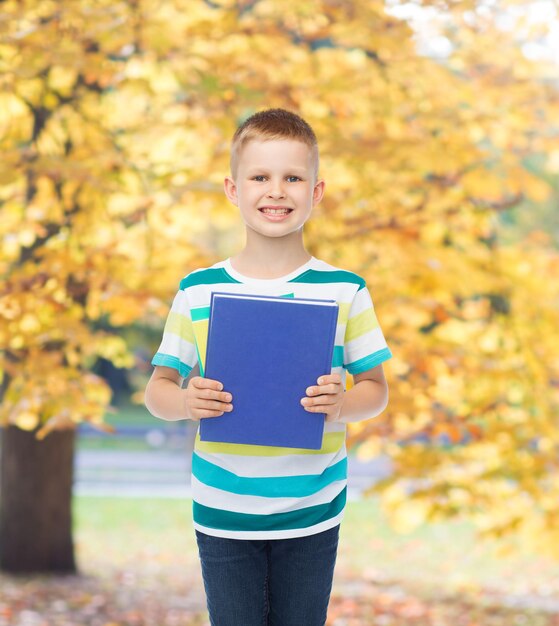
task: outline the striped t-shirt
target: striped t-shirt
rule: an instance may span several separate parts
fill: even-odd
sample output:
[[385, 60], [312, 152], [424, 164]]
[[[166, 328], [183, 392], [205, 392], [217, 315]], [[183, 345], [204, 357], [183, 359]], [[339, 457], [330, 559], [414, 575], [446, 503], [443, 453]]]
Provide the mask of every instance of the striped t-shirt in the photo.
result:
[[[214, 536], [242, 539], [276, 539], [306, 536], [332, 528], [342, 520], [346, 500], [347, 458], [345, 442], [346, 424], [326, 422], [322, 449], [312, 450], [253, 445], [203, 442], [197, 433], [192, 460], [193, 527], [201, 532]], [[203, 377], [211, 295], [213, 291], [301, 298], [336, 300], [339, 308], [331, 372], [340, 374], [345, 390], [346, 370], [353, 375], [373, 368], [392, 357], [376, 317], [372, 300], [364, 279], [352, 272], [335, 267], [312, 256], [304, 265], [282, 277], [271, 279], [257, 279], [245, 276], [232, 268], [230, 257], [209, 267], [195, 270], [182, 279], [167, 318], [161, 344], [151, 363], [174, 368], [186, 378], [197, 362]]]

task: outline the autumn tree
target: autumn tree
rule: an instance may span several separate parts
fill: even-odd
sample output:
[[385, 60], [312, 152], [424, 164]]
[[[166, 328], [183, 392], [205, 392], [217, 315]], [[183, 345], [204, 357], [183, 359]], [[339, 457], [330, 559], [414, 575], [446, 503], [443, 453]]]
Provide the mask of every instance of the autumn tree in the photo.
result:
[[[91, 3], [5, 2], [1, 56], [5, 69], [0, 97], [2, 124], [2, 229], [0, 321], [2, 352], [2, 455], [0, 521], [0, 566], [8, 571], [75, 570], [71, 528], [71, 492], [75, 426], [84, 420], [102, 428], [111, 393], [106, 383], [91, 371], [98, 357], [108, 358], [118, 366], [131, 366], [134, 360], [119, 333], [102, 330], [108, 325], [117, 329], [145, 315], [150, 299], [157, 295], [156, 269], [170, 261], [164, 249], [170, 233], [167, 221], [150, 224], [146, 212], [157, 193], [151, 182], [152, 177], [164, 184], [155, 144], [143, 146], [150, 154], [130, 156], [129, 143], [140, 125], [150, 125], [150, 115], [160, 116], [160, 99], [151, 96], [151, 86], [137, 77], [133, 57], [141, 58], [144, 53], [139, 25], [150, 20], [134, 13], [135, 4]], [[207, 259], [186, 241], [175, 260], [183, 264]], [[141, 115], [133, 115], [132, 107], [140, 105]], [[115, 90], [119, 85], [118, 104], [115, 108]], [[151, 237], [159, 239], [156, 246], [150, 245]]]
[[0, 511], [0, 567], [11, 571], [74, 570], [70, 510], [75, 425], [85, 420], [101, 427], [110, 398], [109, 388], [91, 371], [98, 356], [130, 368], [133, 359], [117, 329], [138, 320], [160, 324], [179, 279], [187, 272], [229, 254], [241, 243], [242, 223], [223, 195], [222, 182], [229, 169], [229, 141], [238, 123], [255, 110], [276, 105], [299, 111], [317, 131], [327, 192], [306, 228], [306, 244], [314, 255], [361, 273], [371, 285], [378, 315], [395, 357], [385, 366], [391, 387], [391, 403], [382, 418], [353, 426], [349, 440], [364, 455], [388, 452], [395, 464], [395, 474], [382, 485], [384, 502], [401, 529], [423, 520], [469, 512], [478, 518], [481, 528], [493, 533], [523, 528], [542, 537], [556, 534], [557, 456], [557, 327], [557, 257], [544, 233], [533, 233], [520, 245], [499, 244], [499, 216], [524, 199], [545, 200], [551, 187], [526, 167], [526, 158], [541, 154], [549, 174], [556, 177], [552, 121], [558, 109], [553, 67], [527, 59], [520, 44], [536, 35], [518, 24], [501, 29], [497, 15], [516, 3], [501, 1], [488, 12], [482, 2], [430, 2], [445, 19], [438, 27], [451, 45], [443, 59], [418, 54], [410, 25], [375, 0], [340, 3], [317, 0], [286, 4], [268, 1], [129, 0], [125, 2], [66, 3], [9, 0], [3, 3], [0, 106], [2, 163], [0, 195], [2, 201], [0, 315], [2, 389], [2, 475]]

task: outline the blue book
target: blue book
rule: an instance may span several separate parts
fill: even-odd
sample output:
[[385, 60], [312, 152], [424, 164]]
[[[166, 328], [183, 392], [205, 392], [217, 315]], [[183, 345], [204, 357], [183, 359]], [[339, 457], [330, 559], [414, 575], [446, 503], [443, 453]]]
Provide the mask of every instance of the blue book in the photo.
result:
[[211, 299], [204, 377], [223, 382], [223, 390], [232, 393], [233, 410], [216, 417], [200, 419], [200, 440], [207, 441], [312, 449], [316, 450], [322, 447], [325, 413], [308, 412], [300, 402], [309, 386], [316, 385], [320, 376], [331, 372], [339, 306], [335, 300], [327, 300], [213, 292]]

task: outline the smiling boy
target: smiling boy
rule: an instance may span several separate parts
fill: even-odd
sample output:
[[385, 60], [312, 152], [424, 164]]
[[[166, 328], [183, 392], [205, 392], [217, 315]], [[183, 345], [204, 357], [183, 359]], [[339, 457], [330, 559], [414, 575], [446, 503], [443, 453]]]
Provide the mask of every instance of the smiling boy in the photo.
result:
[[[392, 356], [375, 315], [373, 303], [365, 281], [355, 273], [338, 268], [310, 255], [303, 244], [303, 227], [324, 194], [325, 181], [318, 178], [319, 160], [316, 136], [310, 126], [299, 116], [283, 109], [268, 109], [252, 115], [236, 131], [231, 146], [231, 175], [224, 178], [224, 193], [239, 210], [246, 227], [246, 244], [237, 255], [192, 272], [183, 278], [170, 310], [159, 349], [151, 361], [155, 368], [146, 389], [145, 402], [152, 415], [164, 419], [209, 419], [230, 411], [235, 400], [220, 382], [203, 377], [210, 302], [212, 291], [337, 300], [339, 309], [332, 369], [310, 383], [301, 402], [307, 411], [326, 413], [323, 447], [318, 451], [275, 447], [202, 442], [197, 435], [193, 454], [192, 471], [193, 517], [211, 624], [221, 626], [248, 626], [265, 624], [281, 626], [323, 626], [326, 618], [338, 545], [339, 529], [345, 507], [347, 478], [346, 423], [371, 418], [381, 413], [388, 404], [388, 389], [381, 364]], [[181, 383], [197, 364], [203, 376], [193, 376], [184, 390]], [[354, 386], [345, 392], [346, 371], [353, 375]]]

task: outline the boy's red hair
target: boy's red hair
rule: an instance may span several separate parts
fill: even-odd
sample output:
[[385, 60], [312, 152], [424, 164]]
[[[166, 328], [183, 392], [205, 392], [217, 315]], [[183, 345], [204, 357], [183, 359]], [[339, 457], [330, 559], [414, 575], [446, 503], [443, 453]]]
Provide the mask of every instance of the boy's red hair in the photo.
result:
[[236, 178], [239, 156], [243, 147], [251, 140], [258, 140], [262, 141], [280, 139], [291, 139], [300, 141], [306, 144], [311, 151], [314, 162], [314, 170], [315, 182], [318, 177], [319, 155], [316, 135], [309, 124], [297, 114], [281, 108], [272, 108], [255, 113], [245, 120], [237, 129], [232, 139], [230, 159], [231, 177]]

